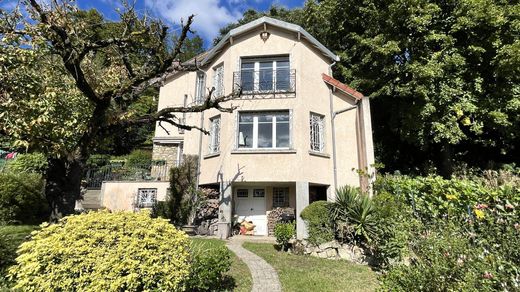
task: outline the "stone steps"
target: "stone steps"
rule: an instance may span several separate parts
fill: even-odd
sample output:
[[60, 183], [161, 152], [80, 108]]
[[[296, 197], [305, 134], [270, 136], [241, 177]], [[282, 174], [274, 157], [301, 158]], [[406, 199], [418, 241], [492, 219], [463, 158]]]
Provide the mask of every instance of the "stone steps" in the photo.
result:
[[101, 190], [87, 190], [83, 197], [82, 205], [85, 210], [97, 210], [101, 208], [101, 204], [100, 199]]

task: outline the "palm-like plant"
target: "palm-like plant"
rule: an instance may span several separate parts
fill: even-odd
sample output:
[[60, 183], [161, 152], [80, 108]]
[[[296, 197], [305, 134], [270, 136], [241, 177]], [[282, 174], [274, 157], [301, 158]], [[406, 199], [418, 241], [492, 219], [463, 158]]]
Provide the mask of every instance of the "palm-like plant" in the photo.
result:
[[370, 243], [375, 236], [376, 232], [376, 222], [375, 209], [371, 199], [367, 194], [361, 192], [359, 188], [355, 188], [350, 186], [344, 186], [336, 190], [336, 200], [333, 204], [332, 202], [330, 211], [331, 219], [335, 224], [337, 229], [338, 235], [345, 240], [354, 241], [362, 241]]

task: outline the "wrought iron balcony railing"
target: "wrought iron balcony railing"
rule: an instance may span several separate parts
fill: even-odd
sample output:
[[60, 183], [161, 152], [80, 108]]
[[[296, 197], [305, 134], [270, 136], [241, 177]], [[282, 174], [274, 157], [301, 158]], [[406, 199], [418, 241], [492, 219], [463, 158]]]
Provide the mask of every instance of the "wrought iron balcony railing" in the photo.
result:
[[296, 90], [296, 70], [280, 69], [275, 70], [269, 69], [262, 69], [257, 71], [249, 70], [245, 70], [234, 72], [233, 77], [234, 90], [242, 89], [242, 95], [250, 95], [262, 97], [289, 97], [295, 94]]
[[162, 161], [153, 161], [155, 162], [135, 165], [119, 164], [111, 164], [100, 166], [89, 166], [86, 171], [85, 179], [88, 189], [97, 189], [101, 187], [103, 181], [169, 181], [169, 171], [171, 167], [178, 166], [178, 162], [176, 160], [173, 164]]

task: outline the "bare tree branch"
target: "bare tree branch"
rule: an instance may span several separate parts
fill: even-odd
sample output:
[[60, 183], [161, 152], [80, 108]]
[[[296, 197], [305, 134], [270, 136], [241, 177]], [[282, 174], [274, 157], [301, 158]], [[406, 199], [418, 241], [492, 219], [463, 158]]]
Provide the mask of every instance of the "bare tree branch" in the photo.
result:
[[[158, 86], [171, 74], [182, 71], [188, 70], [188, 68], [184, 67], [180, 62], [176, 60], [181, 51], [182, 45], [187, 37], [188, 32], [190, 32], [190, 27], [193, 21], [194, 15], [190, 15], [186, 23], [183, 27], [181, 34], [170, 58], [168, 58], [162, 62], [162, 65], [158, 66], [147, 73], [137, 76], [117, 90], [110, 90], [103, 93], [103, 96], [118, 96], [129, 95], [132, 99], [139, 96], [143, 91], [150, 87]], [[166, 36], [167, 28], [163, 26], [160, 38], [161, 42]]]
[[167, 107], [162, 109], [155, 113], [144, 115], [136, 118], [121, 120], [120, 121], [109, 125], [103, 130], [112, 130], [116, 128], [120, 129], [147, 124], [159, 121], [168, 123], [182, 129], [189, 130], [196, 129], [201, 131], [206, 134], [208, 133], [206, 130], [197, 126], [183, 124], [175, 121], [176, 119], [175, 113], [192, 113], [201, 112], [213, 108], [223, 112], [231, 112], [236, 108], [232, 106], [226, 107], [221, 106], [222, 103], [232, 100], [240, 96], [241, 91], [236, 91], [228, 95], [216, 98], [212, 97], [214, 90], [212, 87], [203, 104], [186, 107], [182, 106], [174, 107]]

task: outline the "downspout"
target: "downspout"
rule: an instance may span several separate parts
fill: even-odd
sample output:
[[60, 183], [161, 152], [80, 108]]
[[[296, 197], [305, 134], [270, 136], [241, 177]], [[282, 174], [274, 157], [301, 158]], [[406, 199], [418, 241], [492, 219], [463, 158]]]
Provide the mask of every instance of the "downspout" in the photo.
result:
[[[331, 121], [332, 143], [332, 149], [333, 167], [333, 171], [334, 187], [336, 190], [337, 186], [337, 171], [336, 146], [335, 125], [334, 117], [335, 117], [333, 105], [333, 88], [329, 86], [329, 99], [330, 109]], [[332, 62], [334, 63], [330, 64], [328, 70], [329, 76], [332, 76], [332, 68], [336, 63], [337, 62]]]
[[[203, 135], [202, 131], [199, 131], [198, 159], [197, 164], [196, 174], [196, 178], [195, 189], [198, 190], [201, 171], [200, 172], [201, 167], [202, 153], [202, 143]], [[204, 111], [202, 111], [201, 114], [200, 124], [200, 128], [203, 129], [204, 123]], [[199, 72], [203, 72], [204, 74], [204, 82], [203, 89], [205, 86], [206, 78], [205, 73], [199, 69]]]
[[[199, 187], [199, 181], [201, 172], [200, 171], [201, 167], [201, 163], [202, 157], [201, 158], [202, 150], [202, 141], [203, 135], [202, 131], [199, 131], [198, 159], [197, 164], [196, 176], [196, 180], [195, 189], [198, 189]], [[201, 112], [200, 127], [202, 129], [204, 125], [204, 112]]]

